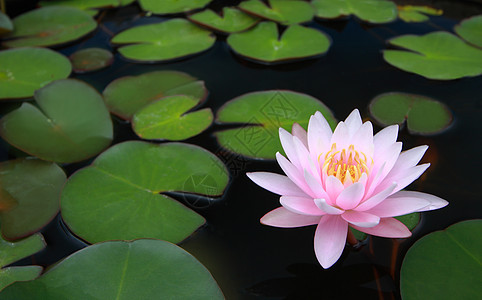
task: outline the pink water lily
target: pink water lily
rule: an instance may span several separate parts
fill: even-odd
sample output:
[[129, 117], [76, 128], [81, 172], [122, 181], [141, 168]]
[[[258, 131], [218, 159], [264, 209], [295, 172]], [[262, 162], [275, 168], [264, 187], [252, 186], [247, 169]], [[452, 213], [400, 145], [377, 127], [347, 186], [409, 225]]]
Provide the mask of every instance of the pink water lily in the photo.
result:
[[249, 178], [260, 186], [274, 193], [281, 195], [280, 202], [282, 206], [268, 213], [260, 219], [262, 224], [286, 228], [317, 225], [314, 240], [314, 247], [317, 259], [324, 268], [330, 268], [341, 255], [345, 246], [349, 227], [353, 228], [371, 235], [393, 238], [409, 237], [411, 233], [404, 224], [392, 217], [411, 213], [432, 210], [446, 206], [448, 202], [438, 197], [425, 193], [401, 190], [415, 180], [428, 168], [429, 164], [417, 165], [428, 147], [421, 146], [402, 152], [402, 143], [396, 141], [398, 133], [398, 125], [386, 127], [374, 136], [371, 122], [362, 123], [358, 110], [354, 110], [345, 121], [339, 122], [334, 132], [320, 112], [316, 112], [310, 119], [307, 132], [299, 124], [294, 124], [292, 134], [281, 128], [279, 132], [281, 143], [287, 158], [279, 153], [276, 154], [277, 161], [287, 176], [264, 172], [248, 173]]

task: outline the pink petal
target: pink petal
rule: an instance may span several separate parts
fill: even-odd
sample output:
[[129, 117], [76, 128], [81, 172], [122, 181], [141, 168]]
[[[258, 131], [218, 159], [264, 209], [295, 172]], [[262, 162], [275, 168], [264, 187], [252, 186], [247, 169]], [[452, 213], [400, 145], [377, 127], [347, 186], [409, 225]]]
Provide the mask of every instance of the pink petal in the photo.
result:
[[[388, 148], [386, 152], [374, 157], [374, 167], [373, 167], [368, 186], [369, 186], [367, 194], [370, 196], [380, 182], [382, 182], [387, 176], [395, 164], [400, 154], [402, 146], [402, 142], [396, 142]], [[392, 179], [390, 183], [398, 180]]]
[[282, 147], [287, 156], [289, 160], [298, 170], [302, 170], [299, 160], [293, 141], [293, 136], [283, 128], [279, 128], [279, 135]]
[[285, 196], [281, 196], [280, 201], [281, 205], [292, 212], [299, 214], [320, 216], [325, 213], [319, 209], [314, 203], [314, 199], [310, 198], [301, 197]]
[[392, 217], [404, 215], [411, 213], [428, 206], [431, 203], [423, 198], [399, 195], [395, 194], [390, 196], [376, 206], [366, 212], [368, 212], [377, 215], [381, 217]]
[[328, 123], [321, 113], [317, 111], [310, 119], [308, 126], [307, 136], [308, 144], [308, 148], [310, 152], [316, 157], [313, 158], [317, 159], [318, 155], [328, 150], [331, 144], [332, 131]]
[[332, 144], [336, 143], [337, 149], [339, 149], [348, 148], [348, 144], [350, 139], [350, 135], [348, 129], [348, 128], [344, 122], [339, 122], [332, 136], [331, 140], [331, 144]]
[[362, 125], [362, 120], [359, 112], [358, 109], [354, 109], [346, 119], [344, 122], [346, 124], [349, 134], [350, 138], [351, 136], [352, 138]]
[[399, 166], [402, 167], [402, 166], [406, 168], [412, 167], [418, 164], [428, 148], [428, 147], [429, 146], [423, 145], [405, 151], [401, 153], [394, 167], [394, 168]]
[[380, 153], [384, 153], [391, 145], [395, 143], [397, 138], [399, 129], [398, 125], [393, 125], [385, 128], [380, 131], [375, 135], [373, 139], [374, 147], [374, 156], [377, 157]]
[[325, 199], [314, 199], [314, 202], [317, 207], [327, 214], [334, 215], [339, 215], [343, 213], [345, 211], [338, 208], [332, 206], [327, 203]]
[[377, 194], [369, 198], [360, 204], [354, 209], [357, 211], [364, 211], [368, 210], [377, 205], [388, 197], [392, 192], [398, 183], [394, 182], [387, 188], [383, 190]]
[[411, 233], [405, 225], [399, 221], [393, 218], [381, 218], [379, 224], [373, 227], [363, 227], [352, 225], [353, 228], [371, 235], [392, 238], [405, 238], [411, 236]]
[[318, 175], [319, 173], [318, 169], [315, 166], [315, 165], [311, 159], [310, 153], [308, 151], [301, 141], [297, 137], [293, 137], [293, 143], [295, 147], [297, 157], [299, 158], [300, 163], [302, 170], [306, 170], [310, 171], [313, 175]]
[[316, 198], [328, 198], [328, 195], [324, 189], [320, 181], [316, 179], [313, 175], [306, 171], [305, 170], [304, 175], [305, 181], [313, 193], [315, 194]]
[[314, 244], [315, 253], [318, 260], [322, 267], [326, 269], [330, 267], [338, 260], [342, 253], [346, 243], [348, 224], [343, 219], [338, 216], [331, 216], [327, 215], [322, 217], [318, 225], [315, 233]]
[[265, 189], [269, 191], [279, 195], [294, 196], [307, 197], [308, 195], [304, 192], [286, 176], [278, 174], [265, 172], [256, 172], [252, 173], [247, 173], [247, 176], [255, 183]]
[[297, 123], [294, 123], [292, 127], [292, 135], [297, 137], [298, 138], [302, 141], [306, 148], [308, 148], [307, 135], [307, 133], [305, 129]]
[[389, 197], [405, 198], [407, 197], [424, 199], [430, 203], [429, 205], [418, 210], [416, 211], [426, 211], [438, 209], [445, 207], [448, 203], [447, 201], [443, 199], [433, 195], [425, 193], [412, 191], [400, 191]]
[[374, 152], [373, 135], [373, 128], [371, 122], [364, 122], [355, 133], [352, 138], [351, 142], [355, 147], [356, 150], [363, 153], [368, 157], [372, 157]]
[[317, 224], [319, 223], [321, 216], [310, 216], [306, 215], [296, 214], [290, 211], [283, 207], [281, 207], [271, 211], [262, 217], [260, 221], [262, 224], [272, 226], [274, 227], [289, 228], [307, 226]]
[[357, 182], [340, 191], [341, 192], [336, 199], [336, 205], [345, 210], [353, 209], [355, 207], [360, 203], [365, 192], [365, 185], [359, 182]]
[[401, 177], [392, 177], [390, 176], [389, 180], [392, 180], [397, 182], [397, 186], [392, 193], [392, 194], [397, 192], [406, 187], [421, 176], [430, 165], [429, 163], [428, 163], [416, 166], [404, 171], [404, 173], [399, 175]]
[[351, 211], [347, 211], [340, 216], [346, 221], [353, 225], [366, 228], [376, 226], [380, 221], [380, 217], [370, 213], [364, 212]]
[[315, 198], [315, 196], [304, 180], [303, 173], [294, 166], [283, 156], [278, 152], [276, 156], [278, 163], [284, 172], [289, 178], [292, 181], [303, 191], [309, 195], [310, 197]]
[[326, 178], [325, 185], [325, 190], [330, 198], [326, 199], [328, 204], [332, 205], [336, 203], [335, 201], [344, 188], [344, 186], [340, 181], [339, 179], [332, 175]]

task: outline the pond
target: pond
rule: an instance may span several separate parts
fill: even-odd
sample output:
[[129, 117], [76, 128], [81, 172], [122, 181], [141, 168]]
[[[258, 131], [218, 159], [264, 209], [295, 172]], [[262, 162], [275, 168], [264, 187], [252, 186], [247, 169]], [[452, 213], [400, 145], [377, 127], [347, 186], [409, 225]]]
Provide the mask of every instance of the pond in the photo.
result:
[[[179, 133], [182, 137], [170, 139], [202, 147], [211, 153], [205, 153], [193, 148], [177, 148], [158, 154], [159, 161], [143, 159], [147, 154], [104, 158], [104, 163], [129, 175], [142, 177], [145, 172], [152, 171], [168, 182], [166, 186], [148, 188], [154, 195], [158, 190], [178, 201], [202, 217], [196, 221], [186, 214], [179, 217], [194, 223], [194, 234], [178, 234], [172, 240], [194, 257], [209, 270], [226, 299], [344, 299], [352, 296], [361, 299], [401, 299], [401, 265], [410, 248], [424, 236], [464, 221], [482, 218], [482, 204], [478, 188], [481, 150], [482, 80], [481, 49], [469, 44], [477, 52], [472, 65], [477, 71], [453, 78], [432, 78], [405, 71], [384, 59], [384, 50], [401, 49], [388, 41], [408, 33], [419, 36], [438, 31], [454, 32], [454, 27], [463, 20], [482, 13], [482, 3], [475, 1], [394, 1], [400, 5], [429, 5], [443, 10], [443, 15], [431, 15], [425, 22], [406, 22], [399, 19], [379, 24], [367, 22], [353, 15], [331, 19], [315, 17], [302, 25], [324, 33], [330, 49], [292, 61], [267, 62], [232, 48], [227, 34], [216, 33], [213, 45], [181, 57], [173, 57], [161, 62], [140, 62], [121, 51], [124, 45], [110, 42], [118, 34], [136, 26], [169, 22], [173, 19], [187, 17], [184, 13], [165, 15], [146, 13], [137, 2], [120, 7], [102, 9], [96, 16], [98, 27], [77, 40], [50, 47], [67, 58], [78, 50], [95, 47], [113, 52], [112, 64], [96, 71], [63, 75], [87, 83], [101, 94], [115, 79], [160, 71], [177, 71], [192, 76], [188, 83], [203, 81], [207, 94], [199, 82], [196, 87], [183, 89], [189, 94], [204, 94], [183, 109], [175, 100], [172, 109], [181, 114], [210, 107], [215, 123], [198, 125], [211, 117], [208, 112], [187, 125], [199, 132], [182, 136], [180, 126], [164, 128], [166, 135]], [[340, 258], [331, 268], [323, 269], [313, 251], [314, 226], [294, 228], [278, 228], [260, 224], [260, 217], [280, 206], [279, 196], [257, 186], [246, 176], [247, 172], [262, 172], [284, 173], [273, 157], [280, 142], [264, 142], [278, 139], [277, 133], [253, 131], [248, 142], [248, 131], [222, 137], [219, 131], [237, 128], [250, 129], [260, 116], [285, 120], [287, 115], [302, 115], [305, 129], [310, 116], [322, 102], [334, 118], [332, 125], [347, 118], [354, 109], [358, 109], [364, 121], [372, 121], [375, 133], [386, 127], [373, 114], [371, 103], [376, 96], [394, 92], [413, 94], [434, 99], [447, 107], [452, 119], [440, 129], [428, 133], [409, 124], [401, 125], [397, 140], [403, 142], [403, 151], [422, 145], [430, 146], [420, 163], [430, 163], [429, 169], [406, 189], [435, 195], [450, 202], [446, 208], [421, 213], [421, 219], [409, 238], [395, 239], [370, 236], [354, 246], [347, 244]], [[142, 238], [129, 235], [141, 220], [128, 220], [129, 213], [139, 208], [134, 205], [103, 212], [89, 210], [101, 198], [95, 191], [108, 181], [96, 182], [98, 174], [79, 170], [91, 165], [100, 153], [117, 144], [143, 140], [134, 131], [128, 117], [118, 111], [110, 115], [113, 127], [111, 147], [109, 133], [102, 133], [109, 125], [92, 125], [93, 131], [109, 141], [94, 141], [92, 153], [78, 159], [50, 159], [49, 153], [38, 157], [57, 162], [68, 178], [82, 174], [85, 182], [68, 183], [62, 194], [62, 210], [44, 227], [37, 228], [47, 243], [43, 250], [30, 252], [2, 266], [37, 266], [48, 267], [97, 241]], [[249, 115], [223, 120], [219, 116], [228, 101], [251, 92], [275, 91], [264, 98], [265, 105], [254, 105]], [[0, 160], [4, 162], [30, 155], [13, 146], [20, 134], [37, 143], [52, 143], [61, 148], [63, 143], [15, 130], [11, 137], [0, 139]], [[61, 282], [63, 294], [41, 290], [55, 299], [96, 299], [95, 294], [74, 294], [85, 289], [82, 283]], [[32, 94], [0, 98], [0, 116], [5, 117], [26, 103], [39, 106], [33, 100]], [[468, 268], [454, 272], [473, 274], [469, 281], [472, 287], [465, 295], [477, 295], [481, 285], [480, 251], [478, 263], [467, 261]], [[109, 281], [119, 275], [112, 269], [99, 270], [89, 265], [80, 271], [83, 276], [105, 279], [97, 288], [112, 287]], [[26, 282], [13, 283], [5, 292], [18, 286], [17, 299], [32, 299], [40, 287], [48, 289], [49, 283], [21, 287]], [[82, 111], [73, 111], [63, 120], [84, 118], [95, 123], [104, 109], [93, 105]], [[20, 5], [7, 1], [7, 12], [12, 19], [28, 10], [35, 10], [36, 0]], [[138, 275], [143, 283], [131, 281], [132, 289], [140, 291], [164, 284], [160, 279]], [[148, 93], [149, 87], [135, 81], [129, 89], [116, 92], [129, 98]], [[213, 1], [206, 6], [216, 11], [250, 1]], [[318, 99], [314, 105], [305, 99], [294, 105], [286, 91], [301, 93]], [[77, 84], [57, 88], [60, 98], [76, 98]], [[107, 197], [120, 191], [128, 193], [122, 186], [113, 185], [99, 192]], [[155, 259], [147, 259], [138, 265], [139, 273], [152, 271], [149, 265], [158, 263]], [[479, 222], [471, 232], [474, 248], [481, 243]], [[205, 173], [209, 168], [229, 174], [229, 182], [221, 183], [225, 174]], [[229, 139], [236, 139], [242, 145], [229, 152]], [[0, 220], [4, 225], [8, 209], [0, 205]], [[26, 218], [43, 212], [41, 205], [22, 217]], [[188, 43], [174, 51], [182, 52], [198, 47]], [[437, 275], [436, 268], [427, 267], [423, 276]], [[188, 288], [195, 276], [190, 273], [182, 283]], [[73, 198], [90, 204], [67, 206]], [[406, 290], [403, 299], [430, 299], [416, 297]], [[153, 208], [143, 211], [147, 217], [156, 218]], [[151, 143], [166, 144], [165, 138], [152, 139]], [[0, 54], [8, 49], [5, 43], [11, 41], [7, 34]], [[453, 280], [450, 274], [441, 272], [442, 280]], [[458, 291], [449, 287], [445, 295], [457, 295]], [[3, 198], [7, 179], [3, 179], [0, 191]], [[171, 37], [182, 39], [186, 31], [180, 31]], [[110, 227], [106, 238], [98, 230]], [[177, 271], [171, 265], [166, 278]], [[111, 112], [117, 109], [116, 104], [107, 104]], [[213, 192], [200, 192], [200, 184]], [[197, 294], [184, 297], [210, 299]], [[263, 136], [258, 142], [250, 141], [257, 135]], [[433, 258], [444, 265], [443, 256]], [[0, 85], [4, 70], [0, 63]], [[117, 213], [121, 216], [107, 226]], [[45, 104], [42, 110], [56, 109]], [[39, 184], [30, 178], [27, 184]], [[1, 291], [0, 299], [9, 299]], [[18, 182], [17, 189], [27, 189]], [[209, 273], [197, 275], [208, 279]], [[431, 119], [430, 113], [420, 119]], [[127, 235], [116, 234], [116, 228]], [[247, 142], [247, 150], [239, 150]], [[163, 223], [153, 221], [152, 227]], [[42, 92], [36, 92], [37, 102]], [[159, 44], [170, 42], [158, 39]], [[171, 192], [178, 190], [195, 193]], [[84, 211], [72, 213], [76, 208]], [[447, 264], [446, 271], [454, 266]]]

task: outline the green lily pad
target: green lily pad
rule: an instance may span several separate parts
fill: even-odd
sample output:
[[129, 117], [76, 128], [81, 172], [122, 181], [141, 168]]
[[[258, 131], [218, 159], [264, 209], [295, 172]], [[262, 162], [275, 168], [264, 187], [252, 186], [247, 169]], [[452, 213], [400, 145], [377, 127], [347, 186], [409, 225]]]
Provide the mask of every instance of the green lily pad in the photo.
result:
[[384, 50], [383, 53], [385, 61], [392, 65], [405, 71], [417, 74], [430, 79], [447, 80], [471, 76], [477, 76], [482, 74], [482, 50], [469, 45], [457, 37], [447, 32], [440, 31], [427, 34], [422, 36], [408, 35], [400, 36], [390, 40], [390, 44], [407, 49], [410, 51], [398, 50]]
[[179, 96], [172, 96], [163, 98], [148, 105], [138, 111], [134, 116], [132, 122], [133, 129], [138, 136], [144, 139], [153, 139], [179, 141], [192, 137], [200, 133], [206, 129], [212, 124], [213, 116], [211, 109], [207, 108], [193, 112], [186, 113], [200, 103], [200, 100], [189, 96], [181, 95]]
[[243, 31], [249, 29], [257, 23], [259, 19], [251, 16], [237, 9], [228, 7], [224, 7], [221, 15], [219, 15], [213, 11], [208, 9], [198, 13], [188, 16], [188, 19], [196, 23], [214, 30], [227, 33], [231, 33]]
[[102, 299], [223, 299], [223, 295], [217, 284], [207, 269], [189, 253], [174, 245], [164, 241], [143, 239], [130, 242], [122, 241], [105, 242], [87, 247], [71, 255], [34, 281], [14, 283], [3, 291], [0, 298], [21, 300], [32, 299], [67, 299], [71, 300]]
[[104, 104], [102, 98], [95, 89], [81, 81], [69, 79], [56, 81], [35, 92], [35, 98], [38, 108], [30, 103], [23, 103], [19, 108], [4, 116], [0, 121], [0, 135], [9, 143], [25, 152], [45, 160], [64, 163], [80, 161], [96, 155], [109, 145], [113, 137], [113, 129], [109, 113]]
[[279, 38], [278, 30], [276, 24], [272, 22], [262, 22], [252, 29], [245, 32], [231, 34], [228, 38], [227, 41], [231, 48], [237, 53], [250, 59], [266, 63], [274, 63], [312, 57], [320, 55], [328, 51], [330, 44], [329, 36], [318, 30], [297, 25], [292, 25], [287, 28]]
[[161, 0], [163, 1], [155, 0], [138, 0], [141, 7], [144, 11], [148, 11], [157, 14], [172, 14], [179, 13], [188, 12], [193, 10], [202, 8], [208, 4], [212, 0]]
[[274, 159], [277, 151], [283, 152], [279, 138], [279, 128], [281, 127], [291, 132], [292, 124], [297, 123], [306, 129], [310, 116], [319, 111], [323, 114], [333, 128], [337, 123], [331, 112], [321, 101], [308, 95], [289, 91], [273, 90], [271, 91], [264, 91], [245, 94], [226, 103], [217, 113], [216, 122], [221, 123], [228, 123], [240, 124], [239, 128], [230, 129], [216, 132], [215, 135], [220, 145], [224, 148], [231, 151], [248, 157], [266, 159]]
[[100, 48], [85, 48], [87, 49], [82, 49], [75, 52], [70, 56], [74, 72], [79, 73], [83, 73], [98, 70], [110, 66], [113, 62], [114, 59], [112, 54], [110, 51]]
[[395, 92], [381, 94], [376, 97], [370, 102], [369, 109], [371, 114], [377, 122], [384, 126], [395, 124], [402, 125], [407, 119], [407, 125], [409, 132], [417, 134], [427, 135], [439, 133], [447, 128], [452, 123], [452, 115], [449, 109], [442, 103], [433, 99], [419, 95]]
[[[39, 251], [45, 248], [45, 242], [41, 234], [36, 234], [27, 238], [14, 242], [5, 241], [0, 235], [0, 267], [2, 267], [0, 270], [0, 290], [17, 281], [23, 281], [32, 280], [39, 276], [43, 267], [37, 266], [13, 267], [3, 268], [4, 267], [14, 262], [34, 254]], [[2, 294], [0, 294], [0, 299], [5, 299]]]
[[43, 7], [50, 6], [62, 6], [73, 7], [84, 11], [90, 15], [95, 16], [99, 11], [96, 9], [103, 8], [111, 8], [119, 6], [120, 3], [119, 0], [45, 0], [39, 2], [39, 6]]
[[2, 42], [4, 46], [11, 47], [40, 46], [52, 46], [62, 44], [76, 40], [82, 37], [96, 29], [97, 24], [89, 14], [76, 8], [59, 6], [52, 6], [37, 9], [27, 12], [13, 19], [14, 29], [11, 33], [4, 37], [9, 39]]
[[269, 6], [259, 0], [251, 0], [239, 3], [239, 8], [246, 12], [255, 16], [277, 22], [286, 25], [302, 23], [311, 21], [314, 15], [314, 8], [308, 3], [303, 1], [285, 0], [268, 0]]
[[451, 226], [444, 230], [431, 233], [425, 236], [415, 243], [408, 251], [402, 264], [400, 280], [401, 294], [403, 299], [479, 299], [482, 292], [482, 249], [482, 219], [461, 222]]
[[429, 20], [429, 17], [427, 15], [439, 16], [443, 14], [443, 11], [441, 10], [426, 6], [419, 6], [405, 5], [403, 6], [398, 6], [398, 15], [400, 19], [406, 22], [424, 22]]
[[174, 71], [155, 71], [136, 76], [128, 76], [119, 78], [113, 81], [107, 86], [103, 92], [104, 99], [107, 106], [112, 113], [124, 119], [131, 119], [136, 112], [147, 104], [167, 96], [180, 95], [186, 95], [202, 101], [206, 99], [208, 93], [203, 82], [185, 73]]
[[454, 29], [457, 34], [465, 40], [474, 45], [482, 48], [482, 15], [477, 15], [479, 16], [474, 16], [470, 18], [464, 19], [460, 24], [456, 25]]
[[68, 77], [71, 72], [71, 65], [68, 59], [64, 56], [56, 52], [49, 49], [39, 48], [20, 48], [0, 51], [0, 99], [24, 98], [33, 96], [34, 91], [57, 79], [62, 79]]
[[[61, 198], [61, 213], [65, 222], [74, 233], [90, 243], [116, 239], [129, 240], [140, 238], [157, 238], [176, 243], [180, 242], [189, 236], [205, 222], [203, 217], [163, 193], [173, 191], [195, 193], [211, 196], [221, 195], [228, 182], [227, 170], [218, 158], [209, 152], [199, 147], [181, 143], [153, 144], [136, 141], [130, 141], [115, 145], [100, 155], [92, 165], [77, 172], [66, 183]], [[194, 176], [203, 176], [209, 184], [190, 185]]]
[[117, 44], [129, 44], [131, 45], [121, 46], [118, 50], [124, 57], [135, 61], [144, 62], [151, 62], [172, 60], [195, 54], [209, 49], [215, 43], [215, 38], [212, 33], [199, 27], [184, 19], [173, 19], [160, 23], [143, 25], [128, 29], [114, 36], [111, 42]]
[[119, 0], [120, 7], [121, 6], [126, 6], [131, 4], [135, 2], [137, 0]]
[[[398, 220], [408, 227], [407, 228], [411, 231], [416, 228], [420, 221], [421, 216], [419, 212], [415, 212], [405, 215], [396, 217], [394, 218]], [[350, 227], [350, 229], [355, 237], [358, 241], [362, 241], [366, 239], [367, 238], [367, 234], [356, 229]]]
[[3, 13], [0, 10], [0, 36], [6, 33], [10, 32], [14, 29], [13, 24], [8, 16]]
[[4, 162], [0, 164], [0, 184], [1, 194], [7, 194], [15, 200], [17, 205], [8, 210], [0, 212], [1, 230], [4, 237], [10, 240], [21, 238], [39, 230], [51, 221], [59, 211], [60, 205], [60, 192], [66, 180], [66, 176], [62, 169], [54, 163], [45, 162], [37, 159], [25, 158]]
[[392, 1], [380, 0], [314, 0], [310, 3], [315, 7], [315, 16], [324, 19], [331, 19], [345, 16], [354, 15], [364, 21], [377, 24], [390, 22], [395, 20], [397, 16], [397, 7]]

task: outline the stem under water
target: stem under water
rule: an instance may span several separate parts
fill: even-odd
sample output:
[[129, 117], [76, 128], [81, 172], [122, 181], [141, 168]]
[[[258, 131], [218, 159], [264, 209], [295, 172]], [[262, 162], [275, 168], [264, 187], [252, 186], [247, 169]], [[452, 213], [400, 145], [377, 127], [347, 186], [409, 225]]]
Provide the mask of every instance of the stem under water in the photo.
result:
[[6, 7], [5, 0], [0, 0], [0, 9], [2, 13], [6, 14]]
[[347, 242], [352, 246], [356, 245], [357, 243], [358, 245], [358, 241], [355, 237], [350, 228], [348, 230], [347, 238]]

